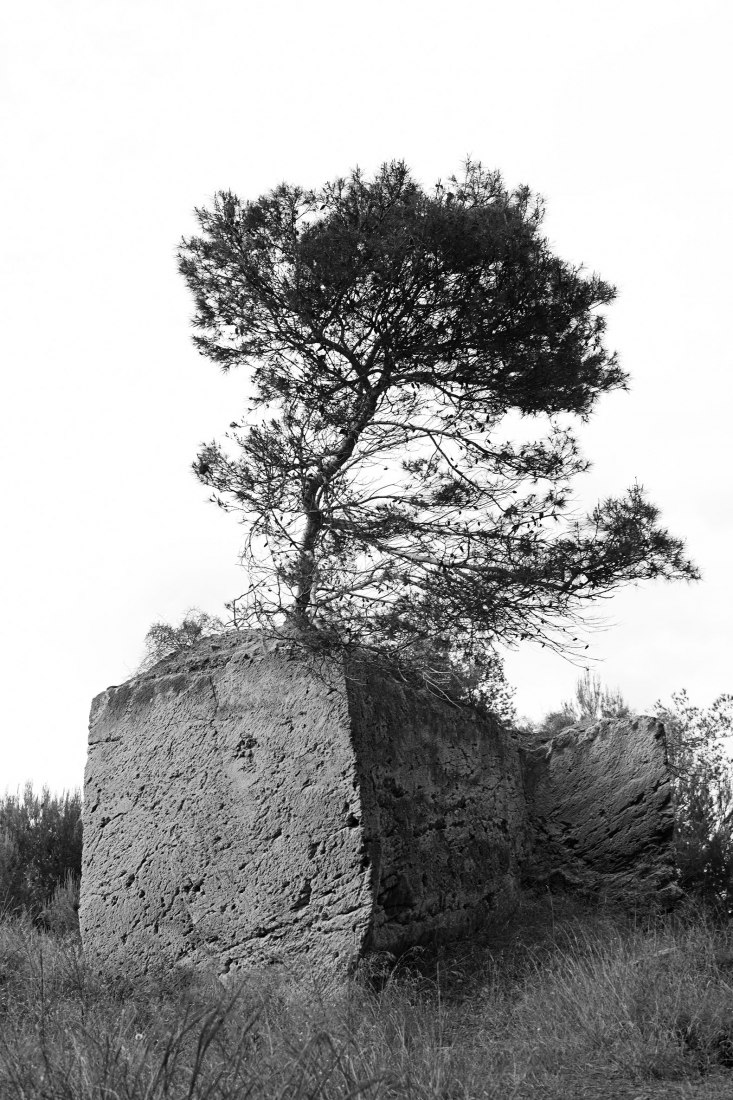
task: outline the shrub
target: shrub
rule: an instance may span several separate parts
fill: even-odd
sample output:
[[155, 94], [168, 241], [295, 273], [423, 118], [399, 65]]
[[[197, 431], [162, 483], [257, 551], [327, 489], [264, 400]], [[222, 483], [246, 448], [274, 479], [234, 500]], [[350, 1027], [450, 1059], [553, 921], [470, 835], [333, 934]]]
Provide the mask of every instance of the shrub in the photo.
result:
[[201, 638], [221, 632], [224, 628], [223, 622], [218, 618], [196, 608], [191, 608], [185, 614], [178, 626], [163, 622], [154, 622], [147, 632], [145, 639], [146, 653], [139, 667], [139, 671], [147, 671], [165, 657], [189, 648]]

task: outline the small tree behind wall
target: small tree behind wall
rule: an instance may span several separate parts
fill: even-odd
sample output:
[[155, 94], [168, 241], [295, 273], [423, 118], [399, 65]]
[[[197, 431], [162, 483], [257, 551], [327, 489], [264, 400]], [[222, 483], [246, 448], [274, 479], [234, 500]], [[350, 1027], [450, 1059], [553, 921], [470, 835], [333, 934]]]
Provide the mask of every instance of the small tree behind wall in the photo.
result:
[[620, 718], [630, 716], [632, 712], [618, 688], [611, 689], [604, 685], [599, 675], [591, 673], [587, 668], [583, 675], [577, 680], [574, 697], [564, 702], [557, 710], [549, 712], [534, 728], [535, 732], [543, 737], [551, 737], [580, 722], [592, 722], [602, 718]]
[[569, 709], [573, 709], [577, 715], [579, 720], [595, 720], [601, 718], [618, 718], [630, 715], [631, 711], [622, 694], [618, 688], [610, 689], [602, 683], [599, 675], [586, 670], [584, 674], [576, 683], [575, 697], [568, 705]]
[[[244, 560], [250, 585], [237, 603], [240, 624], [291, 631], [313, 643], [359, 647], [420, 663], [435, 651], [467, 669], [496, 668], [493, 646], [529, 638], [558, 649], [582, 648], [576, 625], [589, 601], [646, 578], [696, 578], [682, 543], [659, 526], [657, 510], [637, 485], [580, 517], [571, 510], [570, 482], [585, 468], [569, 419], [587, 420], [601, 395], [626, 386], [626, 376], [604, 345], [604, 307], [614, 299], [613, 287], [556, 257], [542, 233], [543, 206], [527, 188], [507, 189], [500, 175], [468, 160], [460, 177], [424, 190], [401, 161], [384, 165], [370, 180], [359, 169], [316, 190], [283, 184], [252, 202], [221, 191], [210, 208], [196, 211], [201, 233], [180, 243], [180, 269], [195, 299], [195, 342], [201, 353], [225, 370], [241, 365], [249, 371], [254, 399], [248, 413], [232, 422], [226, 443], [203, 445], [193, 468], [219, 506], [239, 513], [245, 528]], [[530, 440], [504, 434], [508, 413], [538, 430]]]

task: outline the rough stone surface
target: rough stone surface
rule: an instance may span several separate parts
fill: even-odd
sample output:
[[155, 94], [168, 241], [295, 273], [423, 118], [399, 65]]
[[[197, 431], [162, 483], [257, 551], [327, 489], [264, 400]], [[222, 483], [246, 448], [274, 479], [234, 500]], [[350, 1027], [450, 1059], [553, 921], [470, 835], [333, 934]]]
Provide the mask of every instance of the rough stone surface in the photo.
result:
[[672, 900], [675, 892], [671, 841], [673, 830], [673, 795], [663, 725], [651, 717], [603, 719], [593, 724], [572, 727], [526, 754], [525, 780], [531, 826], [534, 838], [533, 852], [524, 869], [525, 883], [553, 888], [578, 889], [617, 900]]
[[513, 907], [527, 850], [527, 821], [519, 753], [514, 739], [490, 720], [452, 706], [370, 670], [332, 664], [327, 668], [261, 638], [232, 636], [208, 640], [93, 700], [85, 783], [84, 850], [80, 918], [85, 954], [98, 967], [129, 976], [177, 966], [210, 969], [223, 976], [240, 968], [271, 963], [347, 967], [368, 950], [397, 950], [426, 940], [464, 935]]
[[432, 938], [450, 940], [509, 915], [518, 902], [520, 868], [528, 853], [527, 817], [520, 757], [516, 741], [495, 722], [470, 710], [444, 704], [426, 691], [417, 692], [362, 669], [347, 680], [353, 738], [362, 803], [365, 848], [372, 868], [373, 906], [366, 947], [378, 950], [397, 951]]

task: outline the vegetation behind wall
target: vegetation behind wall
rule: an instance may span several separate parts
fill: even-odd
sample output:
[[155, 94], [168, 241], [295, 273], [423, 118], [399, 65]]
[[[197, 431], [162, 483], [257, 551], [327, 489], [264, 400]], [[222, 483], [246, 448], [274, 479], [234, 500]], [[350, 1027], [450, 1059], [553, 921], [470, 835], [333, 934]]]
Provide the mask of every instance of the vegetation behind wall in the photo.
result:
[[29, 914], [35, 922], [67, 927], [75, 922], [75, 907], [81, 871], [82, 837], [82, 799], [79, 791], [53, 796], [45, 786], [38, 795], [28, 783], [22, 794], [7, 794], [0, 802], [0, 913], [13, 914], [23, 912]]
[[674, 694], [669, 704], [656, 703], [655, 714], [665, 724], [670, 764], [674, 780], [676, 800], [675, 854], [681, 887], [729, 916], [733, 911], [733, 768], [731, 760], [731, 739], [733, 735], [733, 695], [723, 694], [708, 708], [695, 707], [684, 690]]

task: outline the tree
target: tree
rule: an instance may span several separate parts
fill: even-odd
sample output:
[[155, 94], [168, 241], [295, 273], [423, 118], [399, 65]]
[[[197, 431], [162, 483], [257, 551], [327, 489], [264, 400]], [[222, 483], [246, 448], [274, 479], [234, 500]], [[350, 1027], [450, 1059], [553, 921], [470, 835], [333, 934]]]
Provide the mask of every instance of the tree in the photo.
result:
[[721, 694], [708, 709], [703, 709], [692, 704], [685, 690], [673, 694], [670, 704], [656, 703], [655, 713], [665, 726], [670, 767], [673, 775], [675, 791], [675, 851], [681, 886], [722, 908], [727, 915], [733, 912], [733, 774], [728, 746], [733, 735], [733, 695]]
[[[583, 520], [570, 511], [570, 479], [587, 468], [570, 426], [570, 415], [586, 421], [601, 394], [626, 387], [626, 376], [603, 344], [605, 318], [597, 311], [614, 299], [613, 287], [556, 257], [541, 232], [543, 206], [526, 187], [508, 191], [500, 175], [468, 160], [461, 176], [426, 192], [400, 161], [384, 165], [371, 180], [358, 170], [315, 191], [283, 184], [254, 201], [243, 202], [230, 192], [218, 193], [211, 208], [196, 211], [201, 234], [181, 240], [179, 267], [195, 299], [195, 343], [201, 353], [226, 370], [241, 365], [250, 370], [253, 395], [248, 414], [231, 423], [226, 444], [203, 445], [193, 468], [221, 508], [240, 511], [247, 533], [242, 559], [249, 572], [249, 590], [237, 600], [239, 623], [293, 630], [300, 636], [399, 656], [446, 648], [462, 663], [491, 663], [494, 642], [532, 638], [558, 649], [582, 645], [574, 630], [588, 601], [645, 578], [697, 578], [681, 542], [658, 525], [658, 512], [637, 484], [621, 498], [604, 500]], [[529, 441], [501, 439], [506, 414], [513, 414], [515, 437], [527, 422], [544, 421], [545, 436]]]

